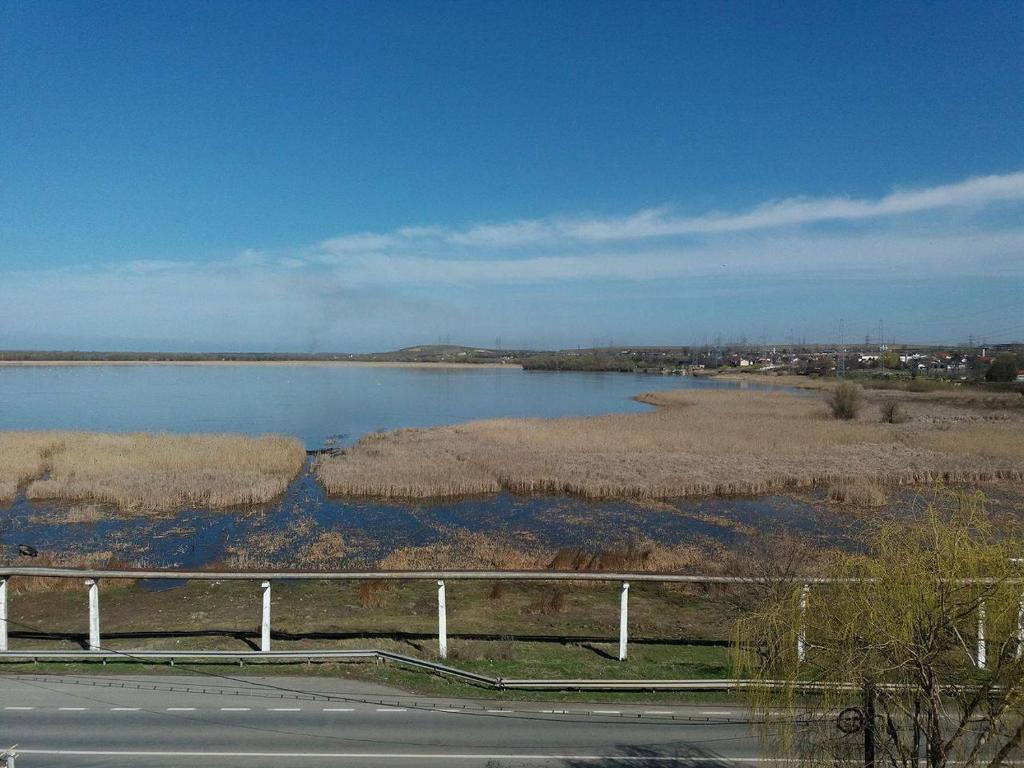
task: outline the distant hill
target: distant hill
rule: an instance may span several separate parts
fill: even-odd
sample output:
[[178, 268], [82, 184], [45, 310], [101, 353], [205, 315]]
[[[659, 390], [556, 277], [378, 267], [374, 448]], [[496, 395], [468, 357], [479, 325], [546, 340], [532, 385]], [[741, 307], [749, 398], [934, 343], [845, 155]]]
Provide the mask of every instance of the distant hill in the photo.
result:
[[520, 351], [507, 351], [452, 345], [423, 345], [392, 351], [369, 353], [232, 352], [126, 352], [59, 350], [0, 350], [0, 361], [25, 362], [57, 361], [62, 362], [216, 362], [304, 361], [427, 362], [460, 362], [473, 363], [516, 362], [522, 355], [535, 353]]

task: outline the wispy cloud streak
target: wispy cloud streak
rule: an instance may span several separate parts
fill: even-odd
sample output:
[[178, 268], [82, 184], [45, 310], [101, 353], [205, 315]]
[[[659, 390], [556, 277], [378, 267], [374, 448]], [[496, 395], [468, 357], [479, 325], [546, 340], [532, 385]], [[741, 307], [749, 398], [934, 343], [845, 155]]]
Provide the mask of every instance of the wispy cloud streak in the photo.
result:
[[[998, 280], [999, 286], [1024, 286], [1024, 171], [920, 189], [896, 191], [873, 200], [841, 197], [775, 200], [747, 210], [682, 217], [663, 207], [612, 218], [556, 217], [453, 228], [435, 225], [397, 228], [389, 232], [357, 232], [277, 251], [244, 250], [232, 259], [134, 260], [57, 269], [4, 270], [0, 258], [0, 344], [15, 345], [46, 330], [54, 338], [124, 339], [208, 338], [226, 347], [353, 348], [386, 344], [388, 339], [420, 341], [425, 329], [450, 332], [477, 326], [489, 333], [514, 326], [599, 328], [610, 306], [618, 306], [619, 322], [645, 324], [644, 311], [625, 297], [628, 291], [703, 297], [702, 288], [728, 280], [732, 316], [749, 311], [749, 296], [761, 296], [771, 281], [810, 287], [856, 280], [883, 293], [898, 284], [911, 290], [921, 278], [942, 278], [954, 295], [962, 279]], [[506, 306], [506, 321], [491, 318], [495, 306]], [[723, 301], [707, 299], [715, 312], [727, 313]], [[779, 309], [789, 324], [793, 303]]]
[[790, 198], [769, 202], [746, 211], [736, 212], [717, 212], [687, 217], [674, 216], [668, 206], [640, 211], [624, 217], [596, 218], [552, 218], [474, 225], [459, 229], [436, 227], [403, 228], [388, 234], [363, 233], [329, 239], [319, 244], [320, 251], [337, 255], [439, 244], [468, 248], [511, 249], [538, 246], [593, 244], [686, 236], [706, 236], [801, 226], [825, 222], [860, 221], [909, 215], [952, 208], [981, 207], [1007, 201], [1024, 201], [1024, 171], [1006, 174], [971, 178], [954, 183], [919, 189], [895, 191], [878, 199], [859, 199], [847, 197], [811, 198]]

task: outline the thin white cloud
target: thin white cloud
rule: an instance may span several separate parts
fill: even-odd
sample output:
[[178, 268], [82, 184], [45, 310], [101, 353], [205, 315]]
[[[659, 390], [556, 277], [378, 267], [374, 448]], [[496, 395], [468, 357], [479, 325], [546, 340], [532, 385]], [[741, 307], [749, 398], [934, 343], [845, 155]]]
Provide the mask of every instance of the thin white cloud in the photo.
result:
[[383, 250], [392, 247], [398, 243], [402, 235], [395, 236], [370, 233], [359, 233], [329, 239], [320, 243], [320, 248], [326, 252], [339, 254], [344, 253], [375, 251]]
[[474, 258], [452, 259], [436, 255], [366, 254], [350, 257], [333, 269], [352, 284], [433, 285], [500, 285], [595, 280], [646, 281], [728, 275], [759, 277], [796, 273], [874, 275], [882, 273], [893, 279], [908, 279], [938, 270], [948, 277], [969, 274], [1024, 277], [1024, 228], [999, 233], [894, 235], [890, 234], [805, 234], [736, 238], [697, 245], [596, 252], [536, 255], [518, 258]]
[[[953, 184], [893, 193], [871, 200], [845, 198], [791, 199], [768, 203], [746, 211], [675, 218], [668, 208], [649, 209], [619, 218], [521, 220], [453, 229], [436, 226], [409, 226], [386, 233], [359, 233], [282, 251], [247, 250], [230, 259], [215, 261], [137, 259], [110, 265], [77, 265], [63, 269], [0, 271], [0, 338], [28, 338], [43, 328], [66, 339], [82, 333], [91, 338], [210, 338], [242, 349], [251, 338], [262, 346], [355, 348], [354, 338], [416, 338], [454, 312], [466, 312], [469, 326], [487, 326], [490, 307], [557, 285], [560, 305], [568, 306], [584, 294], [622, 303], [618, 286], [648, 284], [642, 289], [681, 290], [727, 278], [737, 291], [757, 293], [759, 285], [782, 279], [823, 282], [841, 277], [914, 287], [919, 278], [997, 278], [1003, 286], [1024, 284], [1024, 172], [970, 179]], [[600, 323], [600, 315], [573, 317], [582, 327]], [[808, 226], [829, 221], [858, 222], [857, 226], [830, 227]], [[530, 321], [541, 325], [542, 309], [532, 308]], [[601, 313], [599, 301], [580, 311]], [[955, 211], [957, 216], [919, 215]], [[640, 306], [629, 317], [643, 318]], [[995, 203], [1013, 205], [995, 212]]]
[[978, 207], [1006, 201], [1024, 201], [1024, 176], [1023, 172], [970, 178], [959, 182], [920, 189], [898, 190], [877, 199], [861, 199], [846, 197], [814, 198], [790, 198], [769, 202], [746, 211], [734, 212], [715, 212], [693, 217], [673, 216], [669, 207], [642, 210], [624, 217], [592, 218], [564, 217], [481, 224], [458, 229], [436, 227], [406, 227], [389, 234], [363, 233], [324, 240], [318, 247], [324, 254], [343, 255], [370, 251], [401, 250], [432, 245], [448, 245], [466, 249], [510, 249], [562, 245], [567, 246], [686, 236], [704, 236], [791, 227], [827, 222], [856, 221], [902, 216], [959, 207]]

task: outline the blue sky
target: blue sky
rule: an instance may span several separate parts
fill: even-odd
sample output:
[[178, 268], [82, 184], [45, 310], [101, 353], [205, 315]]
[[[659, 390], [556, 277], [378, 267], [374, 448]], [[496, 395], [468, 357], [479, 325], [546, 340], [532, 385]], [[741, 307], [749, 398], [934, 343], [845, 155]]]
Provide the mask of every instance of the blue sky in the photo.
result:
[[61, 348], [371, 350], [435, 341], [532, 346], [701, 342], [704, 338], [834, 339], [841, 319], [849, 337], [877, 334], [879, 320], [900, 340], [949, 342], [982, 336], [997, 342], [1024, 336], [1024, 4], [1015, 3], [258, 3], [55, 3], [12, 1], [0, 6], [0, 346]]

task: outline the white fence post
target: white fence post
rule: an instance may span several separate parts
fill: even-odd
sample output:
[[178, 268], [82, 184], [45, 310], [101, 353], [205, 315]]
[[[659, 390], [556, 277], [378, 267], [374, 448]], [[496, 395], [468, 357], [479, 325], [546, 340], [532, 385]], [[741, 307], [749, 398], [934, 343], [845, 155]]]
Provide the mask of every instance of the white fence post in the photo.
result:
[[806, 614], [808, 606], [810, 593], [810, 585], [805, 584], [801, 591], [799, 607], [800, 608], [799, 625], [797, 639], [797, 656], [799, 662], [803, 662], [806, 657], [807, 636], [806, 633]]
[[261, 585], [263, 590], [262, 595], [262, 613], [261, 636], [261, 644], [260, 648], [262, 652], [269, 652], [271, 649], [271, 581], [264, 581]]
[[978, 605], [977, 626], [977, 658], [976, 662], [979, 669], [985, 669], [987, 662], [987, 647], [985, 634], [986, 608], [984, 601], [980, 601]]
[[437, 581], [438, 591], [438, 640], [439, 656], [442, 660], [447, 658], [447, 635], [446, 612], [446, 601], [445, 584], [443, 580]]
[[0, 652], [4, 652], [8, 651], [8, 624], [7, 587], [7, 579], [0, 577]]
[[0, 579], [0, 651], [7, 650], [7, 579]]
[[1024, 594], [1022, 594], [1020, 599], [1018, 615], [1018, 622], [1017, 633], [1018, 643], [1016, 653], [1018, 659], [1024, 654]]
[[88, 591], [89, 619], [89, 651], [101, 651], [100, 625], [100, 614], [98, 584], [98, 580], [94, 579], [89, 579], [85, 581]]
[[629, 583], [624, 581], [621, 585], [620, 596], [620, 617], [619, 640], [619, 648], [618, 659], [621, 661], [626, 660], [627, 656], [628, 624], [628, 603]]

